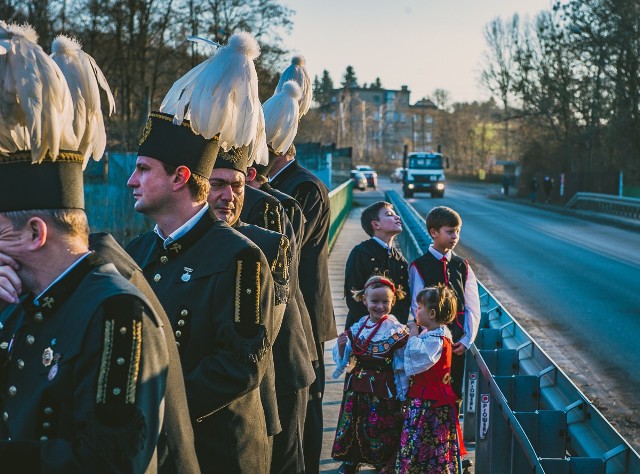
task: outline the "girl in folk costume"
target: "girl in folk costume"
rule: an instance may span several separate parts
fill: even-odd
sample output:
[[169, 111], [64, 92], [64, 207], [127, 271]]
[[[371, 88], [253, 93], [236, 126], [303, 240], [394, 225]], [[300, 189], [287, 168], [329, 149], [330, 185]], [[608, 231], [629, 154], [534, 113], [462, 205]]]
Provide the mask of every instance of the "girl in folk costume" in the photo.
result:
[[[410, 334], [404, 352], [404, 368], [406, 375], [410, 377], [409, 387], [403, 407], [404, 419], [394, 471], [398, 473], [459, 473], [461, 468], [460, 456], [466, 454], [462, 440], [457, 411], [457, 397], [452, 389], [450, 372], [452, 348], [452, 337], [447, 325], [455, 319], [457, 303], [454, 291], [441, 283], [436, 286], [424, 288], [417, 295], [416, 321], [408, 324]], [[421, 333], [418, 325], [425, 328]]]
[[369, 312], [338, 337], [338, 342], [332, 351], [337, 367], [332, 377], [337, 379], [346, 368], [344, 394], [332, 451], [333, 458], [344, 462], [339, 471], [345, 473], [357, 472], [359, 463], [370, 464], [379, 469], [392, 462], [396, 451], [402, 419], [400, 410], [402, 402], [396, 398], [399, 387], [406, 393], [408, 380], [401, 370], [402, 351], [408, 337], [408, 329], [389, 313], [396, 299], [404, 297], [405, 292], [386, 277], [374, 276], [368, 279], [363, 290], [354, 292], [354, 298], [364, 302]]

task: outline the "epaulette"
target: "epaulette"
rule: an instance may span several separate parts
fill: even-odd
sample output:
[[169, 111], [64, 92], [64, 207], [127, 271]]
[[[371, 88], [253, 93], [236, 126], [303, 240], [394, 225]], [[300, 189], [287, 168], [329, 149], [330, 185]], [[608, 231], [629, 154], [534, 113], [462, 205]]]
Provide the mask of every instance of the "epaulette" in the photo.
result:
[[289, 285], [289, 280], [290, 276], [289, 272], [291, 259], [291, 251], [289, 239], [286, 236], [282, 235], [280, 241], [277, 258], [272, 263], [271, 270], [274, 281], [275, 291], [275, 303], [276, 305], [288, 303], [290, 290]]
[[265, 202], [263, 216], [264, 214], [264, 228], [273, 231], [280, 233], [283, 233], [283, 229], [282, 216], [280, 215], [280, 211], [279, 206], [270, 206], [268, 202]]
[[260, 361], [267, 352], [270, 346], [262, 320], [261, 307], [261, 263], [253, 249], [248, 249], [239, 253], [236, 263], [236, 278], [234, 306], [234, 324], [236, 332], [240, 335], [242, 339], [231, 338], [232, 350], [237, 358], [254, 362]]
[[99, 441], [99, 450], [106, 456], [110, 456], [120, 459], [128, 459], [136, 455], [143, 447], [148, 436], [143, 415], [136, 405], [136, 392], [140, 368], [144, 305], [137, 297], [127, 294], [119, 294], [109, 298], [103, 303], [104, 311], [103, 344], [97, 384], [95, 417], [99, 423], [93, 423], [92, 436]]

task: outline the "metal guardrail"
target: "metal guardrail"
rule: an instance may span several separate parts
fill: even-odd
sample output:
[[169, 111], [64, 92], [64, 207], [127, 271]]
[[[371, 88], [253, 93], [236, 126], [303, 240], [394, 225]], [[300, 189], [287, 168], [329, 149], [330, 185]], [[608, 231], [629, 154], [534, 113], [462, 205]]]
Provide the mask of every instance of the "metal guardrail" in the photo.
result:
[[[475, 442], [475, 470], [477, 474], [531, 473], [542, 474], [601, 474], [640, 473], [640, 457], [566, 375], [546, 354], [487, 289], [479, 282], [482, 316], [478, 336], [466, 355], [464, 415], [464, 437], [467, 442]], [[403, 220], [403, 232], [397, 237], [403, 252], [410, 262], [426, 251], [430, 242], [423, 218], [395, 191], [388, 191], [387, 197]]]
[[349, 179], [339, 186], [329, 192], [331, 215], [328, 242], [329, 251], [331, 250], [336, 240], [340, 230], [346, 219], [352, 207], [353, 181]]
[[579, 192], [572, 197], [566, 205], [566, 207], [571, 209], [591, 211], [620, 216], [632, 219], [640, 219], [640, 198], [621, 197], [605, 194]]

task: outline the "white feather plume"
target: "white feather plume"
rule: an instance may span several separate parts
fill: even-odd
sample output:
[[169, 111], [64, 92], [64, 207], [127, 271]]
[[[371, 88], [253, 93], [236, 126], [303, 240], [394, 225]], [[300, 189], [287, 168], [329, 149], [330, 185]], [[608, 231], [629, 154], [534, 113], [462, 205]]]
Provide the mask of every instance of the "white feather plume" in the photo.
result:
[[100, 89], [104, 90], [108, 103], [106, 112], [110, 117], [115, 111], [115, 100], [105, 77], [92, 56], [82, 51], [80, 43], [73, 38], [61, 35], [54, 39], [52, 46], [52, 58], [60, 68], [66, 79], [69, 87], [74, 106], [74, 114], [73, 129], [79, 140], [78, 151], [83, 154], [85, 167], [90, 157], [97, 161], [101, 159], [104, 153], [106, 145], [106, 134], [101, 105]]
[[311, 78], [305, 66], [306, 62], [304, 56], [293, 56], [291, 64], [282, 74], [274, 93], [275, 94], [281, 91], [285, 83], [292, 80], [296, 82], [301, 87], [302, 94], [299, 100], [300, 110], [300, 118], [307, 113], [310, 107], [313, 93], [312, 88], [312, 83]]
[[262, 107], [260, 107], [258, 124], [257, 133], [254, 139], [249, 145], [248, 152], [248, 166], [255, 164], [267, 165], [269, 162], [269, 153], [266, 138], [266, 126], [264, 114]]
[[194, 132], [209, 139], [220, 133], [220, 146], [226, 151], [233, 147], [247, 146], [256, 138], [260, 120], [261, 106], [258, 95], [258, 84], [254, 61], [260, 54], [259, 44], [249, 33], [241, 32], [233, 35], [226, 46], [219, 49], [215, 55], [194, 68], [177, 81], [163, 100], [159, 111], [173, 115], [175, 124], [181, 124], [184, 119], [188, 119]]
[[265, 102], [263, 106], [266, 124], [266, 140], [277, 154], [285, 153], [289, 149], [297, 134], [299, 118], [299, 101], [302, 94], [301, 88], [296, 81], [291, 80], [284, 83], [280, 91]]
[[73, 119], [73, 106], [69, 89], [62, 73], [58, 67], [36, 42], [38, 37], [31, 26], [10, 24], [0, 21], [0, 44], [3, 51], [0, 55], [0, 80], [2, 84], [0, 94], [0, 152], [7, 153], [30, 149], [33, 163], [42, 162], [48, 151], [54, 161], [58, 156], [61, 149], [77, 149], [78, 141], [71, 126]]

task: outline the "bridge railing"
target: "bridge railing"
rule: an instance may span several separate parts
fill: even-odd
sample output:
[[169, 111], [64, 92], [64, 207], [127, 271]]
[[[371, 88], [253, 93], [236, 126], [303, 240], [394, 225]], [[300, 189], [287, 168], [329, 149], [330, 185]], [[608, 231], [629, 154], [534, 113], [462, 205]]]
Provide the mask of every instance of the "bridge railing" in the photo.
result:
[[580, 210], [591, 211], [620, 216], [632, 219], [640, 219], [640, 198], [620, 197], [611, 195], [594, 193], [578, 192], [569, 200], [565, 207]]
[[347, 218], [352, 206], [353, 185], [353, 181], [349, 179], [329, 193], [331, 214], [328, 244], [330, 251], [334, 244], [341, 228]]
[[[482, 315], [479, 333], [466, 356], [464, 415], [464, 437], [466, 442], [475, 442], [475, 470], [477, 474], [496, 473], [599, 474], [640, 473], [640, 457], [588, 399], [535, 342], [490, 292], [479, 282]], [[388, 191], [387, 197], [403, 220], [403, 232], [397, 237], [407, 260], [411, 261], [426, 251], [430, 242], [422, 217], [395, 191]]]

